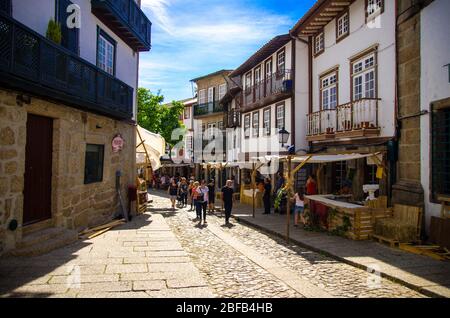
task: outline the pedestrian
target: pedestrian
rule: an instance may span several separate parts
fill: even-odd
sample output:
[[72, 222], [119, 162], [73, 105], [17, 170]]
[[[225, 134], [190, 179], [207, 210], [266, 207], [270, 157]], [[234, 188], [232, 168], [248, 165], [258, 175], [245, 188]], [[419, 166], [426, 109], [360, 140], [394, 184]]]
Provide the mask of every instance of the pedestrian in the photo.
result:
[[316, 195], [317, 193], [317, 182], [316, 182], [314, 174], [310, 174], [307, 180], [306, 185], [306, 191], [307, 195]]
[[200, 214], [200, 222], [202, 219], [202, 214], [203, 216], [203, 221], [205, 225], [206, 223], [206, 213], [208, 202], [209, 197], [208, 193], [209, 191], [205, 181], [203, 179], [200, 185], [196, 190], [198, 194], [197, 205], [197, 215]]
[[193, 211], [194, 209], [194, 202], [193, 195], [194, 181], [192, 180], [190, 180], [188, 188], [189, 202], [191, 206], [190, 209], [190, 211]]
[[186, 178], [182, 177], [179, 186], [179, 194], [182, 204], [183, 208], [187, 206], [188, 190], [188, 186]]
[[299, 215], [303, 225], [307, 224], [306, 223], [304, 216], [304, 192], [303, 188], [299, 188], [294, 197], [295, 204], [294, 211], [294, 226], [297, 227], [298, 225], [298, 221]]
[[229, 220], [231, 216], [232, 211], [233, 199], [234, 190], [233, 189], [233, 181], [231, 180], [227, 180], [226, 183], [225, 187], [222, 188], [222, 200], [224, 204], [225, 216], [225, 225], [230, 225]]
[[193, 206], [195, 207], [196, 213], [196, 218], [197, 220], [201, 220], [201, 210], [202, 208], [200, 203], [199, 205], [200, 198], [200, 194], [202, 194], [198, 191], [200, 185], [198, 181], [195, 181], [192, 188], [192, 194]]
[[169, 186], [168, 191], [172, 205], [172, 208], [174, 211], [175, 207], [176, 201], [178, 193], [178, 186], [175, 182], [174, 179], [171, 184]]
[[264, 192], [263, 199], [265, 212], [262, 214], [270, 214], [271, 208], [271, 192], [272, 188], [271, 181], [269, 178], [265, 178], [264, 183]]
[[208, 186], [208, 205], [209, 213], [213, 213], [215, 209], [215, 183], [213, 178], [209, 183]]

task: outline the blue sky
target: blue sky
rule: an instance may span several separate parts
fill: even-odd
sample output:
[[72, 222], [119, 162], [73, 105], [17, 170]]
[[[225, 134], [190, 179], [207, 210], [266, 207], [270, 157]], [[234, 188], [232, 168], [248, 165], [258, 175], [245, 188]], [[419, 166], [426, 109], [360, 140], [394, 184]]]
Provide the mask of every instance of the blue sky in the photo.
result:
[[140, 87], [145, 87], [156, 93], [159, 89], [165, 97], [165, 102], [192, 97], [192, 89], [189, 81], [193, 78], [223, 69], [234, 69], [242, 63], [257, 50], [274, 36], [287, 33], [301, 16], [312, 6], [315, 0], [199, 0], [141, 0], [143, 10], [152, 22], [152, 52], [141, 53], [140, 66]]

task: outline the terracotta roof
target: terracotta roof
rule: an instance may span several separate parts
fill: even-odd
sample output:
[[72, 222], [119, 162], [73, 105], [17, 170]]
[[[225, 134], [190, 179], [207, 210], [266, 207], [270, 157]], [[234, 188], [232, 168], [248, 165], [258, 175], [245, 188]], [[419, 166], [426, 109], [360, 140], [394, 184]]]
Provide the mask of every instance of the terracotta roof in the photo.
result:
[[262, 47], [246, 61], [229, 75], [229, 76], [233, 77], [239, 75], [241, 75], [246, 72], [252, 68], [256, 65], [263, 61], [291, 40], [290, 34], [280, 35], [275, 37], [267, 43]]
[[213, 76], [222, 74], [223, 73], [229, 73], [233, 71], [234, 70], [229, 70], [223, 69], [212, 73], [195, 78], [191, 80], [191, 82], [195, 82], [202, 79]]

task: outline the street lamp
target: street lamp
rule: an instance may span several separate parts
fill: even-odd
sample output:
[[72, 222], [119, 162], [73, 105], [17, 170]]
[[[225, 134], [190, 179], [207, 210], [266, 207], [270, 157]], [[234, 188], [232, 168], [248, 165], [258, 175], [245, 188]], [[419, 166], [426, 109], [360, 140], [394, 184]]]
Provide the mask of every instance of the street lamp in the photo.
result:
[[283, 144], [282, 145], [283, 148], [285, 143], [286, 144], [289, 138], [290, 134], [284, 127], [278, 132], [279, 134], [279, 143]]
[[[292, 179], [291, 172], [291, 167], [292, 153], [295, 153], [295, 150], [290, 149], [289, 148], [293, 148], [288, 146], [288, 149], [289, 149], [287, 159], [288, 169], [286, 188], [286, 198], [287, 202], [286, 203], [287, 209], [286, 213], [287, 217], [286, 226], [286, 241], [289, 242], [289, 238], [290, 216], [290, 191]], [[284, 127], [279, 131], [279, 141], [282, 145], [283, 148], [285, 144], [286, 144], [289, 138], [290, 134]]]

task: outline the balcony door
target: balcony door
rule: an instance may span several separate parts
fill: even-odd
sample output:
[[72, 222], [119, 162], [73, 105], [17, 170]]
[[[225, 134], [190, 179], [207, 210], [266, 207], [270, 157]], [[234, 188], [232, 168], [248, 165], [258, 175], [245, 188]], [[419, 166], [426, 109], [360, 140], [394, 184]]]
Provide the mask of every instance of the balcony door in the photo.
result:
[[67, 19], [71, 13], [67, 13], [67, 9], [69, 5], [74, 4], [69, 0], [57, 0], [56, 3], [57, 20], [61, 26], [62, 36], [62, 40], [61, 45], [63, 46], [75, 54], [79, 55], [79, 29], [75, 28], [69, 28], [67, 25]]

